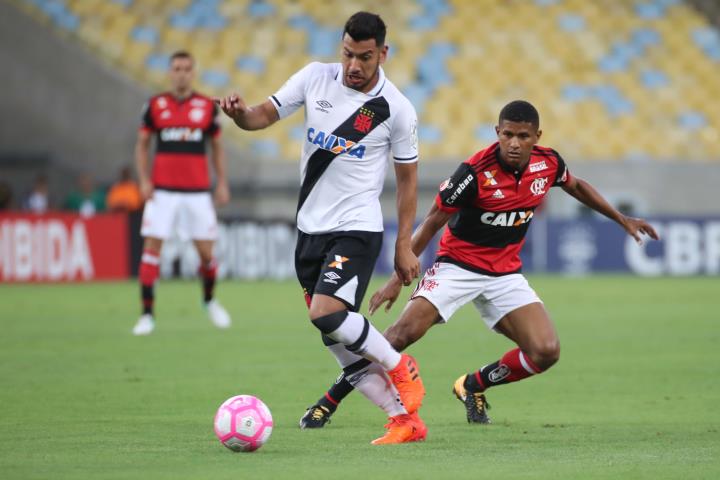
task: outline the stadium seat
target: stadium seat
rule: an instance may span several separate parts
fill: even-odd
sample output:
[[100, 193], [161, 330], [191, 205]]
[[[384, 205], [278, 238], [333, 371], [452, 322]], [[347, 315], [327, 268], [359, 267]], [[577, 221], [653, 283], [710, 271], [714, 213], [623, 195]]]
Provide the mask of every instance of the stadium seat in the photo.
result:
[[[548, 139], [584, 160], [720, 158], [720, 110], [710, 100], [720, 96], [720, 83], [708, 80], [720, 76], [720, 30], [708, 18], [717, 20], [720, 7], [712, 0], [685, 1], [679, 0], [617, 0], [608, 4], [581, 0], [537, 0], [524, 2], [522, 8], [506, 0], [486, 0], [481, 4], [464, 0], [401, 0], [394, 2], [365, 0], [362, 8], [380, 11], [388, 24], [389, 61], [385, 70], [418, 109], [423, 158], [463, 156], [493, 139], [497, 112], [507, 101], [524, 97], [539, 106]], [[342, 21], [359, 7], [353, 3], [324, 0], [112, 0], [14, 0], [40, 20], [77, 39], [139, 80], [155, 87], [164, 82], [168, 54], [177, 49], [190, 49], [198, 60], [200, 86], [213, 94], [237, 88], [252, 101], [260, 101], [309, 60], [336, 61]], [[297, 132], [303, 120], [297, 115], [252, 145], [247, 135], [232, 135], [233, 140], [255, 153], [265, 152], [295, 161], [303, 138]], [[691, 135], [698, 136], [699, 148], [688, 148]], [[656, 138], [663, 138], [665, 148], [658, 148]], [[632, 131], [634, 141], [622, 141]], [[582, 119], [583, 129], [577, 129], [577, 119]]]

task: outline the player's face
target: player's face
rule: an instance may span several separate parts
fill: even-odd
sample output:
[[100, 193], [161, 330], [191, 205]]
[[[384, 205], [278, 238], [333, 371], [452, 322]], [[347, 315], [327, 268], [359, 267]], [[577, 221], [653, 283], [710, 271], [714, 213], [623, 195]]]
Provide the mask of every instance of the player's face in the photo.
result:
[[533, 146], [537, 144], [542, 133], [540, 130], [528, 122], [515, 122], [504, 120], [496, 128], [499, 142], [501, 157], [509, 164], [514, 167], [521, 168], [529, 161]]
[[194, 75], [194, 63], [192, 59], [180, 57], [173, 60], [170, 66], [169, 76], [173, 91], [183, 93], [189, 91], [191, 88]]
[[364, 93], [369, 91], [376, 85], [378, 77], [378, 72], [380, 65], [384, 63], [387, 57], [388, 46], [378, 47], [374, 39], [358, 41], [353, 40], [347, 33], [343, 36], [342, 49], [342, 60], [344, 85], [355, 90], [360, 91]]

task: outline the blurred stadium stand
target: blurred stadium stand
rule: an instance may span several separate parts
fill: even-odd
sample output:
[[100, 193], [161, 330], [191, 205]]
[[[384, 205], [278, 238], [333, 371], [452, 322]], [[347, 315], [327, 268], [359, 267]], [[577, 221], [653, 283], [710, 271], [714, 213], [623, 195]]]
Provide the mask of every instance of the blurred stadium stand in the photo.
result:
[[[717, 184], [720, 161], [720, 37], [717, 0], [608, 0], [600, 3], [579, 0], [421, 0], [347, 2], [319, 0], [11, 0], [3, 29], [30, 22], [31, 43], [3, 41], [2, 55], [15, 63], [36, 59], [22, 80], [41, 100], [28, 107], [17, 92], [10, 92], [21, 120], [2, 134], [3, 145], [17, 147], [17, 132], [32, 128], [31, 123], [47, 115], [35, 147], [59, 157], [65, 151], [66, 162], [90, 162], [99, 175], [111, 175], [130, 158], [140, 104], [151, 91], [164, 89], [168, 55], [176, 49], [188, 49], [199, 59], [198, 90], [214, 96], [236, 90], [254, 104], [279, 87], [292, 73], [311, 60], [336, 61], [342, 22], [360, 8], [381, 13], [389, 28], [390, 59], [385, 70], [415, 105], [421, 118], [422, 186], [431, 190], [454, 164], [493, 140], [496, 115], [505, 102], [524, 97], [539, 107], [545, 132], [542, 143], [557, 148], [576, 171], [586, 175], [611, 195], [645, 210], [667, 211], [718, 210], [702, 201]], [[230, 173], [233, 184], [246, 192], [276, 192], [272, 202], [243, 198], [240, 208], [261, 215], [273, 215], [294, 198], [297, 184], [297, 156], [304, 137], [300, 113], [264, 131], [249, 134], [232, 127], [225, 129], [233, 150]], [[695, 192], [668, 192], [676, 186], [693, 184]], [[52, 92], [41, 92], [44, 81], [30, 78], [43, 75]]]

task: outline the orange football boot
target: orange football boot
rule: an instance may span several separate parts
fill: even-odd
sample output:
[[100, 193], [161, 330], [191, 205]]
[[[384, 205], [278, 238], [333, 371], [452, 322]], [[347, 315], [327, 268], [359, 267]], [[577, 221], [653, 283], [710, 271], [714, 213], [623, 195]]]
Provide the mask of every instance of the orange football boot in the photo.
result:
[[371, 444], [376, 445], [381, 445], [407, 443], [421, 441], [425, 441], [427, 434], [427, 428], [422, 420], [416, 412], [412, 414], [401, 414], [389, 418], [389, 422], [384, 427], [388, 430], [383, 436], [372, 441]]
[[397, 389], [401, 400], [407, 412], [411, 414], [416, 412], [420, 407], [425, 393], [425, 389], [419, 373], [419, 368], [415, 360], [412, 356], [403, 353], [398, 366], [386, 372]]

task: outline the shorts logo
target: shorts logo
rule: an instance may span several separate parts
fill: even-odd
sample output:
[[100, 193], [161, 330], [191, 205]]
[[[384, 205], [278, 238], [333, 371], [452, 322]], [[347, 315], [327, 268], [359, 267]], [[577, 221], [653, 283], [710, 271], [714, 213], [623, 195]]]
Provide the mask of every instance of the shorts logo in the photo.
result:
[[544, 160], [542, 161], [530, 164], [528, 168], [530, 173], [533, 173], [544, 170], [548, 168], [545, 161]]
[[422, 289], [431, 292], [437, 287], [438, 287], [439, 283], [437, 281], [433, 280], [428, 280], [423, 282]]
[[322, 280], [327, 283], [336, 284], [337, 284], [337, 280], [341, 278], [341, 276], [334, 272], [326, 272], [324, 275], [326, 278]]
[[357, 131], [361, 133], [367, 134], [372, 128], [372, 121], [374, 116], [374, 112], [364, 107], [361, 107], [358, 114], [355, 118], [353, 128]]
[[510, 368], [507, 365], [501, 364], [499, 366], [490, 372], [488, 377], [491, 382], [496, 383], [508, 377], [511, 372]]
[[542, 177], [534, 180], [530, 187], [531, 192], [536, 196], [541, 195], [546, 193], [545, 188], [548, 182], [548, 177]]
[[344, 269], [343, 268], [342, 264], [348, 261], [350, 259], [339, 255], [335, 255], [335, 260], [328, 265], [331, 268], [335, 268], [340, 270]]
[[494, 179], [495, 174], [496, 176], [497, 170], [490, 170], [492, 171], [487, 171], [483, 172], [486, 179], [483, 185], [484, 186], [492, 186], [497, 185], [498, 182]]

